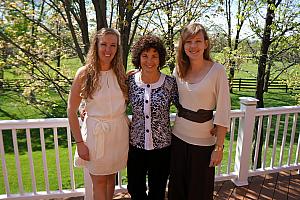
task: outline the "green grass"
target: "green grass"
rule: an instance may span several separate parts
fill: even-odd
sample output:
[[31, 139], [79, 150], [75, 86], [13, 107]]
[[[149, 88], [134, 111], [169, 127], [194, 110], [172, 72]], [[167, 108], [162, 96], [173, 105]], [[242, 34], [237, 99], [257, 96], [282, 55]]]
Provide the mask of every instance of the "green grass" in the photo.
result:
[[[223, 160], [221, 166], [221, 173], [227, 173], [228, 158], [229, 150], [229, 141], [227, 138], [224, 143], [225, 146], [224, 151]], [[265, 168], [270, 167], [273, 148], [273, 146], [271, 145], [269, 145], [267, 151], [265, 166]], [[231, 162], [230, 169], [232, 171], [234, 171], [235, 158], [236, 150], [236, 142], [237, 141], [233, 142]], [[280, 154], [281, 143], [278, 142], [277, 145], [274, 162], [274, 166], [279, 166], [279, 162]], [[289, 146], [285, 145], [284, 151], [283, 154], [282, 165], [283, 165], [287, 164], [289, 152]], [[291, 159], [291, 163], [295, 163], [297, 145], [293, 145], [293, 150]], [[250, 159], [250, 163], [253, 164], [251, 159], [252, 155], [252, 153], [251, 152]], [[271, 141], [269, 142], [273, 144], [273, 140]], [[264, 155], [264, 151], [263, 150], [262, 156]], [[253, 169], [253, 167], [250, 167], [250, 169]]]
[[[18, 184], [18, 178], [15, 163], [15, 157], [13, 153], [9, 153], [5, 155], [6, 162], [6, 166], [8, 171], [8, 175], [10, 186], [10, 193], [19, 193]], [[47, 149], [46, 152], [48, 171], [48, 177], [50, 185], [50, 190], [58, 190], [58, 182], [56, 168], [55, 153], [54, 149]], [[34, 165], [36, 181], [36, 186], [38, 191], [45, 191], [46, 189], [44, 179], [44, 175], [42, 159], [42, 155], [41, 151], [35, 151], [32, 156], [33, 156]], [[62, 182], [62, 186], [64, 189], [71, 188], [71, 185], [69, 169], [68, 154], [67, 148], [59, 148], [60, 159], [60, 163]], [[22, 179], [25, 192], [31, 192], [32, 190], [30, 167], [29, 161], [27, 153], [26, 153], [19, 156], [22, 174]], [[76, 168], [74, 170], [76, 187], [84, 187], [83, 178], [83, 173], [82, 169]], [[1, 172], [0, 177], [0, 194], [5, 194], [5, 188], [3, 176]], [[0, 168], [2, 171], [2, 166]]]

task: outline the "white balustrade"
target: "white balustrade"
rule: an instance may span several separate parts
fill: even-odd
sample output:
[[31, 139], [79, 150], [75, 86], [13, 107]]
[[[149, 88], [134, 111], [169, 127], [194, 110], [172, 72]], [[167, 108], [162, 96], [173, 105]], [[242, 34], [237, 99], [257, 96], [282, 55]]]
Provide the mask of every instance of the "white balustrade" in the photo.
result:
[[[67, 119], [63, 118], [59, 119], [41, 119], [19, 120], [0, 120], [0, 151], [2, 171], [2, 181], [0, 178], [0, 185], [3, 184], [5, 189], [6, 194], [0, 194], [0, 199], [47, 199], [72, 197], [85, 195], [85, 199], [92, 199], [92, 183], [88, 172], [84, 170], [84, 181], [84, 188], [76, 188], [74, 170], [73, 165], [73, 158], [71, 134]], [[267, 108], [256, 108], [256, 104], [257, 100], [253, 98], [240, 98], [240, 110], [232, 110], [230, 114], [231, 120], [229, 132], [229, 138], [225, 147], [226, 156], [221, 163], [216, 169], [215, 181], [232, 180], [236, 185], [240, 186], [248, 184], [248, 177], [260, 174], [265, 174], [285, 170], [300, 169], [299, 159], [300, 155], [300, 131], [298, 114], [300, 111], [300, 106], [290, 106]], [[22, 171], [24, 163], [20, 161], [20, 149], [19, 145], [21, 133], [26, 136], [27, 152], [31, 187], [30, 191], [24, 187], [24, 175]], [[14, 154], [14, 158], [16, 177], [12, 177], [9, 172], [13, 169], [8, 169], [7, 164], [13, 161], [6, 160], [5, 146], [6, 142], [12, 142], [12, 146]], [[70, 181], [70, 186], [63, 185], [62, 166], [62, 160], [60, 157], [63, 148], [66, 152], [68, 163], [68, 178]], [[32, 139], [38, 137], [32, 134], [39, 134], [41, 149], [41, 160], [37, 161], [33, 158], [34, 151], [32, 148]], [[53, 174], [53, 169], [50, 169], [48, 165], [50, 160], [55, 164], [55, 170], [57, 186], [56, 191], [50, 188], [50, 184], [53, 180], [49, 178], [50, 172]], [[55, 157], [52, 158], [46, 155], [48, 150], [44, 139], [50, 135], [53, 137], [53, 147], [50, 148], [55, 152]], [[122, 185], [122, 174], [118, 172], [116, 188], [116, 192], [126, 191], [126, 185]], [[67, 142], [67, 147], [60, 147], [59, 139], [60, 129], [64, 130], [62, 134], [66, 134]], [[18, 179], [18, 192], [12, 192], [9, 180]], [[3, 137], [7, 134], [11, 134], [12, 141], [3, 141]], [[37, 183], [43, 182], [45, 191], [39, 191]], [[170, 114], [171, 121], [175, 121], [176, 113]], [[38, 169], [34, 162], [42, 163], [42, 168]], [[37, 177], [36, 173], [42, 171], [43, 177]], [[256, 138], [256, 146], [252, 146], [253, 138]], [[257, 162], [260, 155], [262, 163]], [[257, 127], [254, 126], [257, 119]], [[262, 143], [262, 147], [258, 146]]]

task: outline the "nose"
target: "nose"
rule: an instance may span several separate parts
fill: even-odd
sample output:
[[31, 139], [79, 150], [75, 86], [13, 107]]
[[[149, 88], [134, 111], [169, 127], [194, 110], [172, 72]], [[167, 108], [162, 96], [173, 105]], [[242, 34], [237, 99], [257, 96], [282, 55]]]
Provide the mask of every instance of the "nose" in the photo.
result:
[[108, 45], [105, 49], [106, 52], [109, 53], [111, 52], [111, 47], [109, 46]]
[[190, 47], [195, 47], [196, 46], [196, 42], [192, 41], [190, 45]]
[[146, 60], [146, 62], [148, 65], [152, 65], [153, 64], [155, 59], [150, 57], [151, 58], [147, 58]]

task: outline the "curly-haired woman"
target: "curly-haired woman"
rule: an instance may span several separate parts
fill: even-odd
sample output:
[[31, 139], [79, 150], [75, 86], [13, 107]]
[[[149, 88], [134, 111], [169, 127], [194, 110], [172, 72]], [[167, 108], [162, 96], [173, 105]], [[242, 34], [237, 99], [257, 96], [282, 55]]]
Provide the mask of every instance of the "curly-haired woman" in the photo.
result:
[[[132, 59], [134, 66], [140, 70], [134, 74], [129, 76], [128, 80], [129, 94], [129, 103], [131, 104], [133, 116], [129, 134], [129, 149], [127, 169], [128, 181], [128, 189], [132, 200], [162, 200], [164, 199], [167, 180], [169, 175], [170, 159], [171, 130], [169, 114], [171, 103], [177, 104], [178, 98], [178, 93], [175, 78], [166, 75], [160, 72], [160, 68], [165, 65], [166, 50], [162, 42], [158, 37], [151, 35], [145, 35], [140, 38], [131, 49]], [[146, 176], [148, 179], [148, 194], [146, 193], [147, 189], [146, 182]]]
[[[69, 122], [72, 133], [77, 145], [78, 159], [75, 160], [75, 165], [86, 167], [90, 174], [93, 185], [93, 192], [94, 200], [102, 199], [109, 200], [113, 198], [115, 183], [115, 174], [126, 166], [128, 151], [128, 119], [125, 114], [126, 106], [126, 101], [128, 98], [128, 89], [125, 82], [126, 78], [122, 58], [120, 35], [117, 30], [108, 28], [103, 28], [96, 33], [92, 39], [85, 66], [78, 69], [73, 82], [69, 96], [68, 105], [68, 114]], [[77, 113], [82, 98], [86, 103], [85, 109], [86, 113], [81, 130], [80, 129]]]

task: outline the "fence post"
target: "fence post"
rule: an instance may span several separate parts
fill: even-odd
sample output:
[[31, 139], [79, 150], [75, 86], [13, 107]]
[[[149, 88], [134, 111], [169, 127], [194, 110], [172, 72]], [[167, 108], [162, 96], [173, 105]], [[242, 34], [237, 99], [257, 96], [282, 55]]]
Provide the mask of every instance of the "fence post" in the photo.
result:
[[84, 181], [85, 191], [85, 195], [84, 199], [87, 200], [92, 200], [93, 198], [93, 187], [91, 178], [89, 174], [89, 170], [88, 172], [87, 168], [84, 168]]
[[240, 109], [245, 112], [244, 117], [240, 118], [240, 119], [237, 142], [236, 148], [235, 163], [234, 169], [237, 174], [237, 178], [231, 180], [233, 181], [235, 185], [239, 186], [248, 185], [248, 175], [250, 159], [253, 133], [254, 126], [255, 122], [255, 118], [256, 106], [258, 100], [254, 98], [250, 97], [240, 97]]

